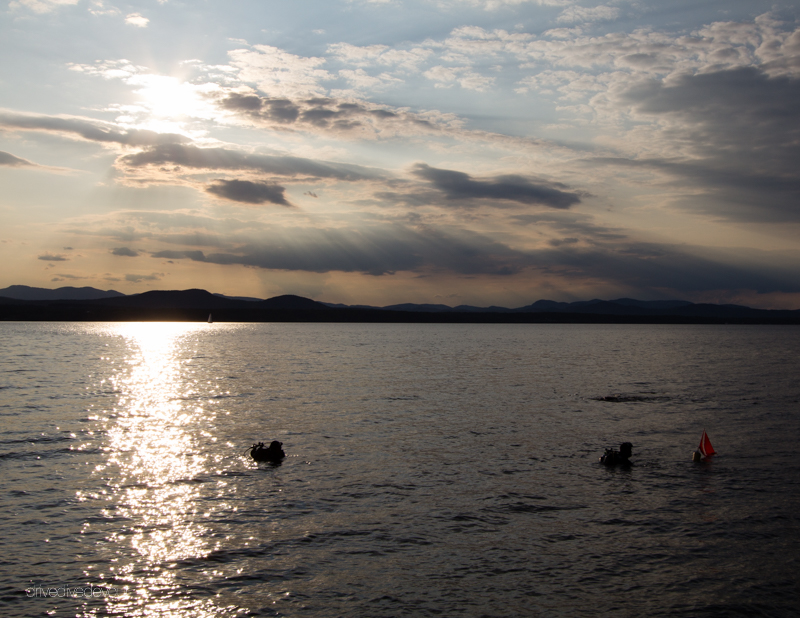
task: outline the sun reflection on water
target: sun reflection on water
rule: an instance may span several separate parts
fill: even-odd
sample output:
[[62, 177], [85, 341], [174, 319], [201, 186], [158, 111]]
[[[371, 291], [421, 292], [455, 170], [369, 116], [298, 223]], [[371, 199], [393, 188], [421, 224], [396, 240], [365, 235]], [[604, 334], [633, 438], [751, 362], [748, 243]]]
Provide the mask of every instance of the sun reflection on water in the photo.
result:
[[108, 577], [122, 593], [107, 600], [113, 613], [144, 616], [163, 615], [219, 615], [221, 609], [210, 602], [192, 600], [176, 579], [175, 562], [202, 559], [220, 545], [212, 540], [206, 523], [215, 509], [225, 508], [223, 504], [202, 508], [201, 486], [215, 463], [203, 446], [214, 441], [215, 412], [209, 404], [208, 392], [213, 386], [198, 384], [191, 365], [197, 330], [208, 326], [182, 323], [125, 323], [113, 326], [114, 334], [126, 339], [129, 352], [125, 366], [116, 371], [112, 380], [119, 395], [118, 405], [110, 415], [107, 427], [107, 463], [98, 467], [97, 472], [107, 479], [111, 499], [102, 516], [117, 523], [103, 542], [111, 552]]

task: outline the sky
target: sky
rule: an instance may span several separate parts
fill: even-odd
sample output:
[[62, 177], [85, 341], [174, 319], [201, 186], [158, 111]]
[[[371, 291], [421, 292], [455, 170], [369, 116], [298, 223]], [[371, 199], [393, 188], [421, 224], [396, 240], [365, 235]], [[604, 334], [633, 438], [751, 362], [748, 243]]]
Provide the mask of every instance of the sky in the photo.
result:
[[406, 302], [518, 307], [543, 299], [570, 301], [598, 298], [675, 299], [789, 309], [800, 309], [800, 4], [745, 1], [581, 0], [219, 0], [118, 2], [114, 0], [14, 0], [0, 4], [0, 288], [20, 283], [38, 287], [89, 286], [131, 294], [152, 290], [201, 288], [221, 294], [265, 298], [289, 293], [333, 303], [384, 305]]

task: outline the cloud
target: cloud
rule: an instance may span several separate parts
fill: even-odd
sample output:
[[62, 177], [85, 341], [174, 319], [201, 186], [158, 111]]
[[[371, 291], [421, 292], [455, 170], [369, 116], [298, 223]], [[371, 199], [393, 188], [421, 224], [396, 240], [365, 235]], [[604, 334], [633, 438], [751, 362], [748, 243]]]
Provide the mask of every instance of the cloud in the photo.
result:
[[434, 168], [420, 162], [414, 166], [412, 173], [428, 181], [437, 189], [443, 192], [448, 199], [454, 200], [486, 199], [511, 201], [523, 204], [540, 205], [561, 209], [566, 209], [581, 202], [581, 195], [577, 192], [564, 191], [567, 187], [559, 183], [550, 183], [543, 181], [534, 182], [522, 176], [514, 175], [501, 175], [488, 180], [476, 180], [464, 172]]
[[[151, 74], [148, 69], [125, 60], [98, 61], [92, 64], [69, 63], [70, 70], [107, 79], [119, 79], [134, 88], [141, 101], [135, 106], [113, 106], [109, 109], [120, 113], [126, 123], [144, 123], [167, 118], [191, 118], [204, 121], [221, 121], [219, 110], [224, 112], [225, 120], [235, 119], [273, 128], [302, 130], [309, 132], [361, 138], [370, 138], [424, 134], [458, 126], [464, 123], [454, 115], [433, 111], [415, 111], [367, 102], [358, 91], [365, 91], [371, 98], [377, 89], [403, 82], [402, 74], [434, 52], [417, 47], [409, 50], [383, 48], [377, 59], [371, 49], [342, 44], [331, 48], [332, 57], [347, 63], [351, 57], [356, 68], [342, 68], [336, 73], [309, 71], [326, 59], [296, 56], [275, 48], [268, 48], [269, 53], [239, 50], [246, 58], [276, 61], [269, 73], [272, 80], [288, 80], [294, 87], [267, 85], [253, 78], [249, 63], [237, 62], [224, 66], [207, 66], [192, 60], [192, 69], [205, 73], [204, 77], [189, 82], [174, 77]], [[457, 67], [457, 83], [468, 89], [485, 91], [495, 80], [465, 67]], [[348, 82], [350, 89], [329, 90], [321, 84], [327, 81], [341, 85], [342, 80]], [[366, 59], [380, 66], [380, 70], [367, 72], [359, 66]], [[254, 80], [259, 89], [251, 88]]]
[[668, 291], [690, 295], [713, 290], [751, 290], [761, 294], [778, 292], [791, 293], [800, 292], [800, 260], [797, 255], [764, 252], [744, 249], [714, 249], [651, 243], [629, 243], [606, 247], [581, 248], [570, 245], [535, 252], [535, 259], [539, 268], [571, 278], [589, 278], [635, 289], [638, 293], [651, 294]]
[[127, 15], [125, 19], [125, 23], [131, 25], [142, 28], [148, 27], [149, 20], [138, 13], [132, 13]]
[[74, 5], [78, 4], [78, 0], [12, 0], [9, 4], [9, 8], [14, 9], [25, 7], [37, 13], [41, 14], [51, 12], [61, 7]]
[[373, 92], [384, 89], [390, 86], [402, 84], [404, 80], [392, 76], [387, 73], [382, 73], [378, 75], [371, 75], [360, 68], [355, 70], [347, 69], [338, 70], [338, 76], [348, 82], [351, 87], [357, 90]]
[[557, 239], [552, 239], [547, 242], [552, 246], [557, 247], [567, 244], [566, 245], [576, 244], [579, 243], [579, 239], [574, 237], [567, 237], [563, 238]]
[[262, 97], [256, 94], [231, 93], [221, 100], [220, 105], [223, 109], [236, 112], [277, 124], [292, 124], [300, 118], [300, 106], [288, 98], [282, 98]]
[[544, 6], [563, 6], [571, 4], [574, 0], [439, 0], [438, 3], [444, 6], [456, 5], [463, 3], [483, 8], [488, 11], [495, 10], [508, 6], [516, 6], [529, 3]]
[[188, 259], [201, 262], [206, 261], [203, 251], [197, 250], [164, 250], [151, 253], [151, 257], [161, 259], [175, 260], [184, 259]]
[[164, 165], [171, 164], [190, 168], [214, 170], [251, 170], [280, 176], [293, 177], [326, 178], [348, 181], [368, 180], [382, 178], [384, 174], [378, 170], [355, 165], [317, 161], [299, 157], [250, 154], [223, 148], [200, 148], [194, 145], [174, 144], [164, 144], [140, 152], [120, 157], [118, 161], [122, 165], [134, 168], [152, 165]]
[[[684, 210], [711, 215], [733, 221], [778, 223], [785, 222], [800, 222], [800, 174], [780, 174], [778, 169], [771, 171], [766, 167], [763, 171], [745, 166], [737, 168], [735, 157], [731, 155], [731, 161], [715, 162], [710, 160], [682, 159], [658, 159], [594, 158], [586, 160], [586, 164], [598, 166], [613, 166], [653, 170], [667, 174], [672, 180], [663, 180], [660, 184], [675, 187], [682, 191], [690, 190], [685, 197], [675, 196], [675, 204]], [[697, 199], [697, 191], [701, 191], [702, 199]]]
[[219, 179], [215, 184], [208, 187], [206, 191], [228, 200], [252, 204], [262, 204], [267, 202], [292, 207], [284, 195], [285, 188], [279, 185], [239, 180], [229, 180]]
[[636, 290], [640, 293], [661, 296], [667, 291], [688, 295], [719, 289], [752, 290], [762, 294], [775, 292], [800, 293], [800, 257], [786, 254], [771, 255], [753, 250], [730, 250], [635, 242], [583, 245], [574, 237], [557, 238], [548, 248], [521, 251], [482, 235], [462, 230], [422, 227], [415, 228], [396, 224], [354, 229], [284, 228], [265, 231], [260, 239], [226, 251], [209, 253], [202, 250], [169, 250], [152, 253], [152, 257], [174, 260], [186, 259], [198, 262], [226, 265], [240, 265], [268, 269], [323, 273], [337, 271], [383, 275], [403, 271], [421, 274], [438, 272], [469, 276], [478, 275], [511, 276], [527, 272], [574, 281], [590, 281], [615, 288]]
[[255, 83], [261, 91], [277, 97], [309, 97], [326, 95], [326, 89], [319, 83], [333, 79], [332, 75], [319, 67], [327, 61], [322, 57], [301, 57], [269, 45], [255, 45], [250, 49], [240, 49], [229, 52], [230, 64], [239, 69], [239, 76], [243, 83]]
[[[106, 80], [120, 80], [132, 88], [137, 100], [135, 104], [112, 104], [103, 111], [118, 113], [117, 120], [128, 126], [185, 126], [187, 119], [211, 121], [219, 120], [219, 114], [213, 100], [223, 88], [217, 82], [227, 82], [234, 71], [232, 67], [215, 65], [207, 66], [195, 61], [182, 62], [183, 70], [204, 71], [206, 80], [199, 78], [192, 79], [152, 73], [149, 68], [136, 65], [125, 59], [115, 60], [98, 60], [90, 64], [68, 63], [69, 70], [83, 75], [100, 77]], [[194, 127], [187, 127], [186, 133], [194, 132]]]
[[358, 229], [274, 228], [263, 232], [259, 240], [244, 244], [227, 252], [211, 253], [195, 250], [178, 251], [172, 250], [156, 252], [152, 257], [176, 260], [185, 259], [201, 262], [228, 265], [243, 265], [268, 269], [304, 271], [321, 273], [334, 271], [351, 272], [380, 275], [403, 271], [419, 272], [431, 269], [439, 269], [462, 274], [483, 274], [506, 275], [518, 272], [522, 266], [523, 254], [481, 235], [461, 230], [448, 231], [422, 227], [417, 229], [397, 224], [369, 226]]
[[739, 157], [746, 155], [756, 162], [767, 157], [772, 164], [795, 166], [796, 157], [800, 152], [800, 107], [796, 103], [800, 98], [800, 80], [785, 76], [770, 77], [756, 67], [742, 67], [718, 71], [678, 75], [667, 81], [648, 80], [625, 89], [618, 95], [621, 101], [632, 106], [634, 115], [671, 118], [679, 122], [679, 128], [693, 136], [697, 151], [704, 156], [718, 155]]
[[314, 132], [334, 133], [344, 135], [352, 134], [364, 138], [379, 136], [420, 134], [441, 130], [445, 124], [402, 110], [391, 109], [362, 101], [320, 97], [305, 99], [261, 96], [253, 92], [230, 92], [219, 100], [219, 107], [258, 124], [280, 128], [289, 127]]
[[90, 0], [88, 9], [91, 14], [100, 16], [107, 15], [119, 15], [120, 11], [116, 7], [110, 6], [105, 4], [104, 0]]
[[[520, 81], [520, 94], [528, 89], [557, 99], [564, 121], [589, 126], [594, 138], [616, 151], [614, 156], [588, 160], [604, 165], [625, 166], [658, 172], [650, 180], [671, 190], [669, 205], [685, 210], [743, 222], [800, 221], [800, 171], [795, 162], [800, 159], [800, 50], [800, 29], [792, 22], [783, 22], [765, 14], [751, 22], [716, 22], [688, 34], [642, 30], [591, 37], [574, 32], [557, 41], [535, 40], [524, 45], [520, 54], [536, 72]], [[492, 39], [499, 44], [503, 38], [494, 34]]]
[[480, 92], [487, 92], [496, 80], [492, 77], [484, 76], [472, 70], [468, 66], [456, 67], [449, 67], [438, 65], [426, 71], [423, 75], [436, 83], [436, 87], [444, 87], [456, 83], [466, 90], [472, 90]]
[[119, 247], [111, 249], [110, 254], [117, 256], [134, 257], [138, 257], [139, 253], [138, 252], [127, 247]]
[[165, 273], [153, 273], [149, 275], [133, 274], [126, 274], [124, 278], [127, 282], [135, 283], [139, 283], [145, 281], [158, 281], [162, 279]]
[[40, 131], [71, 135], [75, 135], [85, 140], [104, 143], [114, 143], [129, 146], [152, 146], [160, 144], [179, 143], [185, 143], [192, 140], [182, 135], [167, 133], [158, 133], [154, 131], [134, 129], [123, 131], [111, 124], [88, 119], [66, 116], [53, 116], [33, 114], [27, 114], [5, 110], [0, 110], [0, 126], [13, 130]]
[[605, 6], [600, 6], [591, 8], [576, 6], [567, 7], [558, 17], [556, 21], [561, 24], [571, 24], [602, 21], [608, 21], [616, 19], [619, 15], [619, 9], [615, 7]]
[[616, 159], [596, 160], [601, 163], [656, 169], [676, 178], [675, 185], [691, 186], [705, 191], [710, 198], [700, 203], [687, 197], [685, 208], [696, 208], [732, 219], [754, 221], [800, 221], [800, 170], [796, 164], [800, 156], [800, 80], [783, 75], [772, 78], [756, 67], [740, 67], [696, 74], [679, 74], [667, 80], [648, 80], [640, 82], [616, 93], [616, 101], [630, 108], [632, 117], [639, 121], [655, 119], [658, 123], [649, 130], [651, 147], [660, 143], [663, 156], [649, 156], [645, 153], [626, 162]]
[[602, 244], [612, 241], [628, 240], [629, 235], [624, 229], [604, 226], [596, 224], [591, 216], [575, 212], [549, 211], [550, 212], [528, 213], [515, 215], [510, 218], [518, 224], [535, 226], [545, 231], [552, 230], [561, 235], [577, 236], [591, 245]]
[[37, 257], [37, 259], [45, 261], [53, 262], [60, 261], [68, 261], [68, 259], [61, 255], [56, 254], [52, 254], [46, 253]]
[[433, 275], [522, 277], [514, 281], [548, 281], [557, 287], [588, 287], [653, 297], [692, 296], [716, 290], [752, 290], [762, 294], [800, 292], [800, 253], [788, 251], [761, 251], [745, 248], [715, 248], [638, 241], [631, 231], [598, 224], [591, 215], [559, 209], [517, 214], [510, 218], [518, 225], [531, 228], [520, 233], [504, 234], [501, 240], [456, 226], [424, 225], [363, 219], [324, 227], [283, 225], [273, 222], [229, 218], [219, 219], [186, 213], [144, 212], [115, 213], [112, 218], [121, 231], [104, 228], [91, 232], [91, 225], [83, 227], [83, 232], [111, 238], [137, 233], [153, 258], [297, 272], [327, 273], [332, 272], [364, 273], [374, 276], [405, 272], [421, 276]]
[[6, 152], [0, 150], [0, 166], [20, 167], [25, 166], [34, 166], [35, 164]]
[[374, 65], [389, 67], [394, 67], [407, 72], [418, 72], [420, 64], [426, 61], [434, 52], [430, 49], [420, 46], [416, 46], [406, 50], [384, 45], [378, 45], [356, 46], [349, 43], [336, 43], [328, 46], [328, 53], [341, 62], [362, 68]]

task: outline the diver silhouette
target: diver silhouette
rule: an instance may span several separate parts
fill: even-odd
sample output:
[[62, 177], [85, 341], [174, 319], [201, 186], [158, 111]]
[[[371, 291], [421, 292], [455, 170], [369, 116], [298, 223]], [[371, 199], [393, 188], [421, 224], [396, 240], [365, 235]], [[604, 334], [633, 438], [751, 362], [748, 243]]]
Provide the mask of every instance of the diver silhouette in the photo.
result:
[[620, 445], [619, 451], [611, 448], [605, 450], [605, 454], [599, 458], [600, 463], [607, 466], [624, 465], [631, 465], [629, 459], [632, 454], [632, 443], [628, 442], [625, 442]]

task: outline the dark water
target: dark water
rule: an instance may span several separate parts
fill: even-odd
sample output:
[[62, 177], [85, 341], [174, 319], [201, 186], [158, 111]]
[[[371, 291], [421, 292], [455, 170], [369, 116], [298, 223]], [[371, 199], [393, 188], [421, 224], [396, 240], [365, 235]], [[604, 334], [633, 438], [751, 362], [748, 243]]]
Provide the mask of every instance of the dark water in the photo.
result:
[[[0, 615], [7, 616], [588, 616], [796, 616], [800, 601], [800, 464], [797, 445], [800, 437], [800, 328], [728, 326], [200, 324], [0, 324]], [[242, 454], [246, 446], [277, 438], [289, 455], [282, 465], [256, 464]], [[635, 467], [606, 470], [596, 462], [605, 447], [633, 441]], [[707, 463], [690, 462], [704, 427], [719, 454]]]

